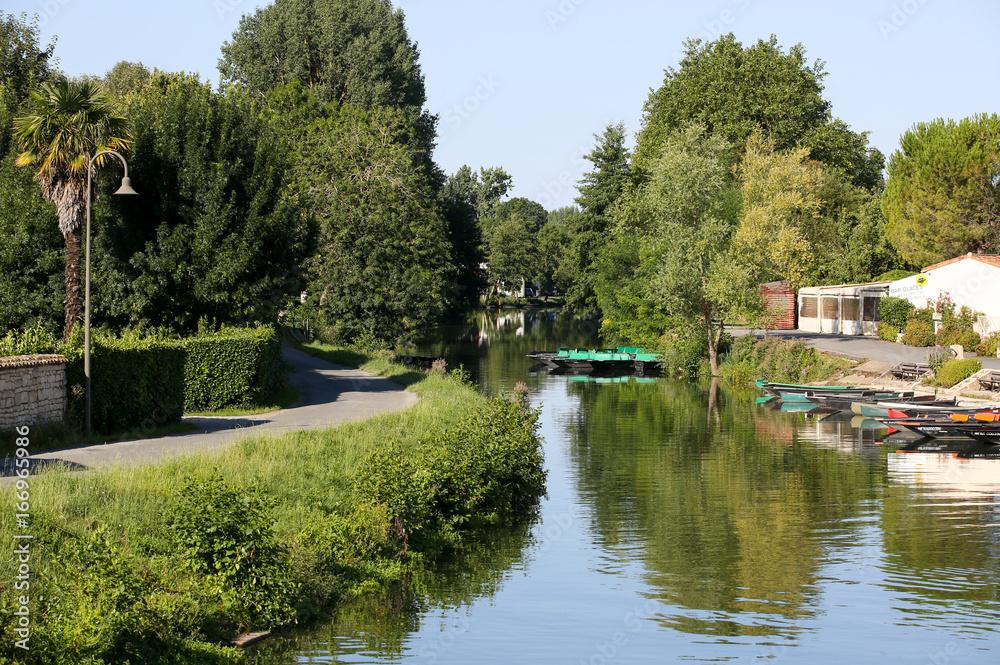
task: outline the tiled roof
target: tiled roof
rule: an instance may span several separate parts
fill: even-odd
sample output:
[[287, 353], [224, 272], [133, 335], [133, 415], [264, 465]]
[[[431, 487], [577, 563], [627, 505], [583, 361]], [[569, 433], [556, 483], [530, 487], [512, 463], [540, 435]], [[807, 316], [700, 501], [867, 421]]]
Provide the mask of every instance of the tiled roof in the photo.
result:
[[67, 358], [61, 355], [25, 355], [19, 356], [0, 357], [0, 368], [9, 368], [64, 364], [68, 363]]
[[968, 254], [929, 266], [924, 268], [922, 272], [926, 272], [968, 259], [976, 260], [1000, 268], [1000, 255], [993, 255], [968, 253]]

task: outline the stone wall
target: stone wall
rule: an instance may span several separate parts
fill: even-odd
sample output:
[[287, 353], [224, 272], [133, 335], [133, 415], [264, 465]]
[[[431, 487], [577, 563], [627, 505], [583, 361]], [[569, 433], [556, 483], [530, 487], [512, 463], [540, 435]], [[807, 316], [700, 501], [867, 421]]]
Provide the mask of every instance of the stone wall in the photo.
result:
[[8, 430], [21, 426], [63, 421], [66, 408], [66, 357], [59, 355], [31, 355], [0, 358], [0, 430]]

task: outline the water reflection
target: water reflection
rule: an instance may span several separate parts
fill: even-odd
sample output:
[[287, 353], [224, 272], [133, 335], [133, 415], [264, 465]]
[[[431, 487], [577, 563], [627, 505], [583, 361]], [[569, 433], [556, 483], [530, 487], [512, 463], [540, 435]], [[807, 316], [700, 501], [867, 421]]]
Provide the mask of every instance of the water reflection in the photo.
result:
[[463, 363], [491, 393], [527, 381], [541, 410], [550, 487], [538, 522], [498, 535], [419, 573], [391, 593], [344, 606], [333, 620], [286, 645], [268, 645], [259, 662], [412, 662], [431, 663], [534, 662], [605, 663], [788, 659], [805, 663], [839, 663], [844, 660], [904, 662], [993, 663], [1000, 643], [1000, 460], [954, 458], [950, 453], [918, 452], [926, 442], [895, 442], [872, 423], [843, 416], [785, 413], [756, 406], [756, 391], [636, 377], [578, 377], [529, 373], [528, 351], [597, 344], [592, 328], [543, 313], [492, 313], [452, 328], [417, 352], [444, 355], [452, 366]]

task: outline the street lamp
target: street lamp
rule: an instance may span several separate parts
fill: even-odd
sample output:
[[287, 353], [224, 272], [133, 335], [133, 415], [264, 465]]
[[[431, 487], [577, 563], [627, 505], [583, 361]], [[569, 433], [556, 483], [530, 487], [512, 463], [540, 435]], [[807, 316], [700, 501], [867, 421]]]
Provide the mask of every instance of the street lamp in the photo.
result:
[[88, 163], [86, 215], [85, 283], [85, 347], [84, 351], [85, 395], [85, 432], [88, 437], [91, 433], [91, 383], [90, 360], [90, 258], [91, 216], [91, 185], [94, 161], [103, 154], [113, 154], [122, 162], [124, 169], [124, 175], [121, 187], [113, 194], [120, 195], [139, 195], [132, 189], [128, 175], [128, 167], [125, 158], [114, 150], [104, 150], [95, 154]]

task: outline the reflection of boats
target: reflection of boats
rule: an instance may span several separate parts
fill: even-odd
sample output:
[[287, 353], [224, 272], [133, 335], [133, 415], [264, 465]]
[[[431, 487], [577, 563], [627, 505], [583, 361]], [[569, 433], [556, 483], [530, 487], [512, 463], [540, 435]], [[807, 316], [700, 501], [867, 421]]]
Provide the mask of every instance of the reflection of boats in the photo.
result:
[[960, 498], [987, 498], [991, 500], [1000, 492], [1000, 469], [994, 460], [979, 459], [969, 460], [964, 457], [977, 455], [976, 449], [966, 448], [960, 451], [955, 451], [958, 457], [951, 455], [933, 455], [915, 454], [923, 451], [915, 451], [899, 453], [888, 453], [888, 476], [890, 480], [924, 487], [942, 492], [941, 496]]

